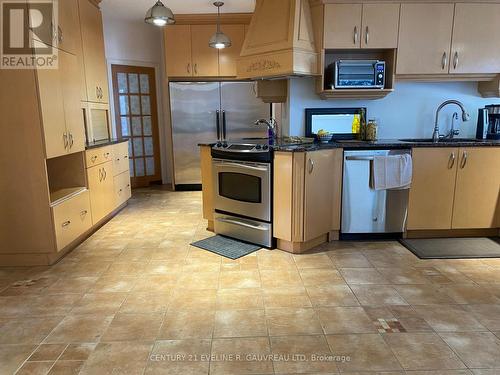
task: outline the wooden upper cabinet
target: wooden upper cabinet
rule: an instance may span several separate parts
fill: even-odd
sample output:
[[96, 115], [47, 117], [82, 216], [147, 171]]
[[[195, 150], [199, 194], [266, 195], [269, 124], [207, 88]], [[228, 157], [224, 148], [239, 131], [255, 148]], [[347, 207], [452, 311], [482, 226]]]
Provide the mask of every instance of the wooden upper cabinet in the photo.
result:
[[458, 148], [414, 148], [412, 152], [413, 164], [413, 177], [409, 195], [407, 230], [428, 230], [451, 229], [456, 174], [458, 162]]
[[105, 56], [103, 32], [102, 17], [100, 10], [90, 0], [78, 0], [79, 8], [83, 55], [86, 83], [88, 101], [97, 102], [108, 103], [109, 99], [108, 90], [107, 72]]
[[318, 237], [332, 230], [333, 216], [333, 192], [332, 187], [336, 184], [334, 172], [338, 166], [335, 163], [334, 152], [339, 150], [321, 150], [306, 153], [305, 162], [304, 207], [304, 241], [308, 241]]
[[460, 159], [457, 160], [458, 168], [456, 183], [453, 215], [452, 228], [457, 229], [490, 228], [494, 228], [498, 226], [497, 218], [498, 218], [500, 206], [499, 202], [500, 196], [500, 147], [487, 148], [460, 148]]
[[166, 63], [167, 77], [184, 77], [193, 75], [193, 71], [191, 51], [191, 25], [170, 25], [165, 28], [165, 43]]
[[219, 75], [226, 77], [232, 77], [237, 75], [237, 70], [236, 61], [240, 54], [242, 46], [244, 41], [245, 33], [245, 25], [221, 25], [221, 31], [227, 35], [228, 35], [231, 40], [231, 47], [222, 49], [219, 50]]
[[324, 23], [324, 48], [329, 49], [355, 49], [360, 48], [361, 34], [362, 4], [325, 4]]
[[405, 74], [409, 75], [414, 74], [447, 74], [450, 61], [450, 46], [453, 26], [454, 4], [436, 3], [424, 3], [420, 4], [412, 3], [402, 3], [401, 8], [396, 73], [401, 75]]
[[376, 4], [363, 4], [361, 40], [361, 48], [397, 48], [398, 44], [398, 35], [400, 8], [400, 4], [384, 3], [380, 3]]
[[199, 76], [203, 77], [210, 76], [219, 76], [218, 59], [218, 50], [208, 46], [209, 39], [216, 31], [216, 25], [191, 25], [191, 49], [193, 69], [193, 76]]
[[500, 16], [500, 4], [484, 3], [457, 3], [455, 6], [455, 11], [449, 73], [467, 73], [471, 74], [478, 73], [500, 73], [500, 36], [498, 27]]
[[57, 0], [58, 8], [58, 18], [59, 30], [58, 48], [73, 54], [77, 54], [77, 47], [79, 43], [79, 39], [81, 38], [80, 33], [78, 11], [78, 0]]

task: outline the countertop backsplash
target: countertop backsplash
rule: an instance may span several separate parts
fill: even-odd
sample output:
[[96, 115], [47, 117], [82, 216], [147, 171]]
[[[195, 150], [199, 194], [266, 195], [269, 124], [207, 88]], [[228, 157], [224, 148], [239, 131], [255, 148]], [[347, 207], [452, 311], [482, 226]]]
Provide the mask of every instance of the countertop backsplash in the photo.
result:
[[[367, 107], [367, 119], [376, 119], [379, 125], [378, 134], [379, 139], [418, 138], [431, 137], [434, 123], [436, 109], [444, 100], [455, 99], [462, 101], [471, 115], [470, 121], [463, 123], [460, 119], [457, 124], [460, 131], [459, 138], [475, 138], [478, 109], [488, 104], [500, 103], [500, 98], [482, 98], [477, 91], [477, 82], [398, 82], [395, 87], [395, 91], [383, 99], [375, 100], [321, 100], [315, 93], [315, 82], [313, 78], [301, 78], [290, 78], [289, 91], [289, 100], [283, 113], [281, 127], [284, 135], [304, 135], [305, 129], [304, 108]], [[443, 134], [450, 129], [452, 113], [461, 111], [458, 107], [451, 105], [444, 108], [440, 115], [440, 129]]]

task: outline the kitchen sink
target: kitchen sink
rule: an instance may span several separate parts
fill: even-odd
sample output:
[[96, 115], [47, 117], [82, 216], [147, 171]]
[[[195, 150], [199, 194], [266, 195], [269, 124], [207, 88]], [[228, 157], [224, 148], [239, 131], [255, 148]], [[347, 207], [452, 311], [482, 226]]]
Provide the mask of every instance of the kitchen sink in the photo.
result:
[[[451, 139], [441, 139], [437, 142], [440, 143], [473, 143], [478, 141], [476, 139], [462, 138], [453, 138]], [[433, 140], [430, 138], [412, 138], [408, 139], [400, 139], [399, 141], [405, 142], [418, 143], [433, 143]]]

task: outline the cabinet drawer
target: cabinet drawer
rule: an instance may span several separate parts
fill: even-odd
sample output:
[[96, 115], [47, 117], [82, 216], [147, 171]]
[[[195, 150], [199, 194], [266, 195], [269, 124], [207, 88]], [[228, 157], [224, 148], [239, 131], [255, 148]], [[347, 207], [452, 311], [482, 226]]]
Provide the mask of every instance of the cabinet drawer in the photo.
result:
[[53, 207], [53, 215], [57, 246], [58, 251], [64, 248], [85, 232], [90, 229], [92, 224], [91, 216], [89, 192], [85, 191]]
[[128, 142], [123, 142], [117, 144], [113, 146], [113, 154], [114, 164], [113, 166], [114, 170], [113, 175], [116, 176], [124, 172], [129, 171], [129, 161], [128, 146]]
[[117, 207], [121, 205], [127, 201], [131, 196], [131, 192], [130, 175], [128, 170], [114, 177], [115, 195], [115, 203]]
[[87, 168], [104, 163], [113, 159], [113, 151], [112, 146], [106, 146], [92, 149], [86, 151], [86, 164]]

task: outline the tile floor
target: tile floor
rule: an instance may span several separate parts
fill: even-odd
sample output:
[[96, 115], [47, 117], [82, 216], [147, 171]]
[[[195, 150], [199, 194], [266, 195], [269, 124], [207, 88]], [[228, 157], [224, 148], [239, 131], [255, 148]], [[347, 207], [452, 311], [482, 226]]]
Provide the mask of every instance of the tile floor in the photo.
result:
[[197, 192], [174, 193], [158, 189], [137, 190], [128, 207], [78, 248], [53, 267], [0, 268], [0, 374], [280, 374], [313, 373], [357, 375], [487, 375], [500, 374], [500, 260], [419, 260], [396, 242], [329, 243], [312, 253], [294, 256], [285, 252], [261, 250], [235, 262], [190, 246], [191, 241], [209, 236], [201, 216], [201, 195]]

